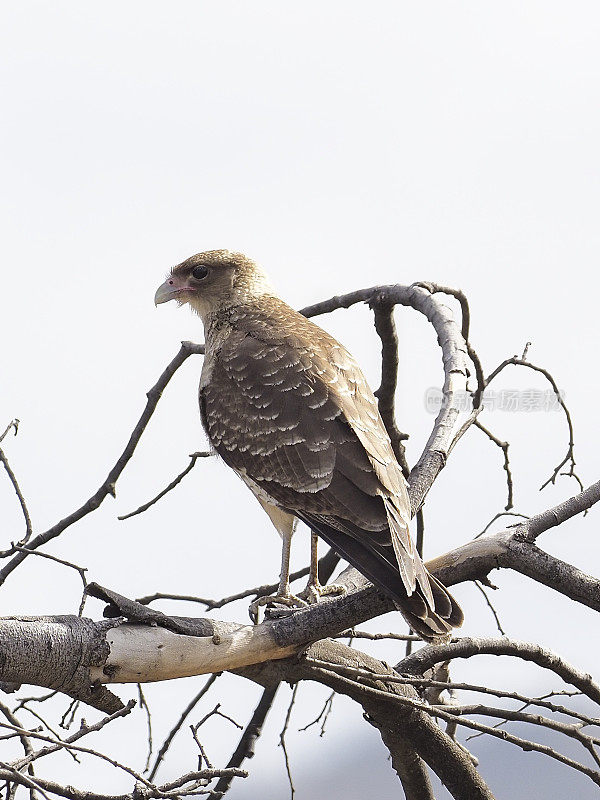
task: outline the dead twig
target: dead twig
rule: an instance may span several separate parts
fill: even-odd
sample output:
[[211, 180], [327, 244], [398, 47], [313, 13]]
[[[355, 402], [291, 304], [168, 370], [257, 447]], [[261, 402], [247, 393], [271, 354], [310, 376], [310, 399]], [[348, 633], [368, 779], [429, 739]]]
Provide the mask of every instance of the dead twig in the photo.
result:
[[291, 800], [294, 800], [295, 793], [295, 789], [292, 776], [288, 752], [286, 744], [285, 738], [289, 725], [292, 711], [295, 701], [299, 685], [297, 682], [293, 688], [290, 702], [288, 707], [284, 724], [279, 736], [280, 742], [279, 742], [284, 754], [285, 764], [291, 795]]
[[98, 508], [108, 495], [116, 496], [116, 483], [132, 456], [140, 439], [154, 412], [164, 390], [175, 373], [190, 355], [204, 353], [204, 345], [199, 345], [189, 342], [183, 342], [178, 353], [163, 372], [157, 382], [147, 393], [147, 403], [134, 429], [124, 450], [97, 491], [79, 508], [30, 541], [23, 551], [16, 552], [12, 548], [2, 554], [3, 557], [14, 556], [0, 571], [0, 586], [6, 579], [23, 561], [30, 553], [58, 536], [69, 527]]
[[186, 719], [201, 699], [209, 690], [220, 675], [216, 673], [211, 675], [205, 683], [200, 691], [195, 695], [182, 712], [178, 720], [173, 727], [161, 746], [149, 775], [149, 780], [153, 780], [174, 738], [182, 727]]
[[[3, 465], [15, 492], [19, 502], [25, 523], [26, 529], [25, 535], [18, 543], [22, 545], [28, 542], [33, 532], [31, 520], [25, 499], [23, 495], [16, 477], [2, 448], [0, 448], [0, 461]], [[13, 419], [7, 426], [0, 438], [0, 444], [11, 430], [14, 430], [14, 435], [16, 438], [18, 431], [19, 423], [19, 419]]]
[[[497, 375], [509, 365], [526, 367], [542, 375], [550, 384], [558, 402], [564, 413], [568, 427], [569, 439], [566, 455], [554, 469], [552, 475], [541, 485], [540, 490], [544, 489], [550, 483], [554, 484], [559, 474], [564, 474], [576, 481], [583, 492], [583, 482], [575, 472], [574, 443], [574, 432], [570, 413], [553, 377], [549, 371], [526, 360], [528, 349], [527, 345], [522, 357], [513, 356], [501, 363], [486, 379], [486, 388]], [[567, 473], [561, 473], [561, 469], [569, 462], [570, 467]]]
[[497, 437], [487, 428], [480, 423], [478, 419], [472, 424], [481, 431], [498, 447], [502, 450], [504, 461], [503, 467], [506, 473], [507, 493], [507, 501], [504, 508], [505, 512], [509, 512], [513, 507], [513, 481], [509, 457], [509, 443], [501, 440]]
[[206, 458], [215, 455], [211, 452], [198, 452], [190, 455], [190, 462], [186, 468], [164, 489], [157, 495], [149, 501], [143, 504], [135, 510], [124, 515], [118, 516], [117, 519], [122, 521], [144, 512], [159, 501], [163, 497], [178, 485], [183, 479], [193, 468], [199, 458]]
[[480, 591], [484, 598], [493, 616], [498, 630], [501, 635], [504, 636], [507, 635], [502, 626], [497, 612], [490, 600], [487, 593], [482, 585], [480, 581], [474, 581], [476, 588]]

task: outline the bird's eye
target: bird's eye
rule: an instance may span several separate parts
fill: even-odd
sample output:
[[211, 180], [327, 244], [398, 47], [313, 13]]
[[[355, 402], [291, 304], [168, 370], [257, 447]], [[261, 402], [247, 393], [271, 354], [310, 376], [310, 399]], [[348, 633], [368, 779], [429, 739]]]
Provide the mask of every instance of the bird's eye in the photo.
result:
[[201, 265], [192, 269], [192, 276], [197, 280], [201, 280], [205, 278], [208, 274], [208, 269], [205, 265]]

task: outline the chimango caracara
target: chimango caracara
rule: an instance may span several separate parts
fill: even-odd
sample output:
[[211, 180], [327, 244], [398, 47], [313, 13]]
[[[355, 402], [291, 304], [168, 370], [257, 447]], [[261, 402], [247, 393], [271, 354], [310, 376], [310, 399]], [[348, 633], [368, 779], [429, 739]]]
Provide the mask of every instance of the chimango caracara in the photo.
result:
[[445, 587], [427, 572], [409, 535], [410, 505], [405, 480], [394, 454], [373, 394], [355, 360], [340, 343], [278, 298], [261, 267], [243, 255], [220, 250], [197, 254], [175, 267], [156, 293], [156, 304], [175, 299], [179, 304], [188, 303], [204, 322], [206, 352], [202, 369], [199, 396], [202, 420], [212, 446], [252, 491], [283, 538], [282, 567], [277, 595], [274, 599], [292, 605], [300, 604], [289, 588], [290, 542], [297, 518], [306, 523], [313, 533], [310, 580], [303, 596], [310, 601], [340, 588], [319, 586], [316, 571], [316, 535], [393, 599], [413, 630], [428, 641], [443, 638], [463, 620], [462, 612]]

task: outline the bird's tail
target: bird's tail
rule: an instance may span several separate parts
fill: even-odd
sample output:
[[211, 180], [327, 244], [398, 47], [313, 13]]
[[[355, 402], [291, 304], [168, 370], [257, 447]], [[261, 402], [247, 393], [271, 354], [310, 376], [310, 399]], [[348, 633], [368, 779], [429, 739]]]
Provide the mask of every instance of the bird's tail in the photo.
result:
[[339, 554], [383, 592], [392, 598], [412, 630], [425, 640], [431, 642], [440, 642], [448, 639], [453, 629], [460, 626], [464, 619], [462, 610], [445, 586], [426, 570], [433, 599], [433, 608], [418, 584], [415, 590], [409, 596], [396, 563], [393, 548], [373, 541], [365, 543], [365, 539], [369, 534], [365, 531], [360, 539], [350, 534], [332, 527], [322, 518], [309, 515], [297, 514], [301, 519]]

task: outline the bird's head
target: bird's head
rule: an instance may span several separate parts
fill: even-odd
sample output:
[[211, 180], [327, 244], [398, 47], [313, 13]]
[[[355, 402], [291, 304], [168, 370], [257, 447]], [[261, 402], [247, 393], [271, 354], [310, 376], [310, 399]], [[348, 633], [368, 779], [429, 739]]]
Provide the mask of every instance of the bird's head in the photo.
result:
[[234, 253], [227, 250], [215, 250], [194, 255], [172, 269], [166, 280], [155, 293], [155, 305], [175, 299], [180, 306], [186, 303], [205, 321], [212, 313], [231, 306], [246, 303], [259, 296], [273, 292], [262, 268], [241, 253]]

